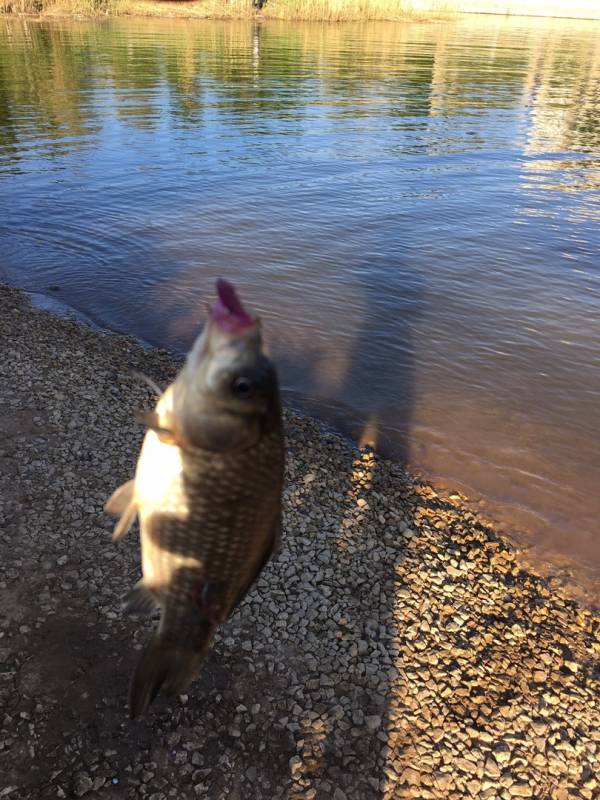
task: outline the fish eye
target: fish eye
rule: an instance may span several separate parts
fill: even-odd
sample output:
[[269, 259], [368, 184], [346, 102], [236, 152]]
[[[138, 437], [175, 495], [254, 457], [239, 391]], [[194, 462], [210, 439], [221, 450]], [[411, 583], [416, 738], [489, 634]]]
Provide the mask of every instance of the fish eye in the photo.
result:
[[232, 383], [232, 390], [234, 395], [239, 398], [244, 399], [248, 398], [254, 393], [255, 385], [252, 380], [244, 376], [237, 376]]

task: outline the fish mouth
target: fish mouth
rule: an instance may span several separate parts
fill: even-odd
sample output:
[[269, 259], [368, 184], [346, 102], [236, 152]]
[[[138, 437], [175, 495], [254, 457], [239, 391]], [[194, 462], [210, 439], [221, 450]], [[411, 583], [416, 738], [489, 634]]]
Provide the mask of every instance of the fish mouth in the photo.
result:
[[252, 317], [244, 308], [233, 285], [224, 279], [218, 279], [216, 282], [217, 300], [212, 308], [211, 315], [212, 320], [225, 332], [238, 334], [244, 332], [255, 324], [256, 318]]

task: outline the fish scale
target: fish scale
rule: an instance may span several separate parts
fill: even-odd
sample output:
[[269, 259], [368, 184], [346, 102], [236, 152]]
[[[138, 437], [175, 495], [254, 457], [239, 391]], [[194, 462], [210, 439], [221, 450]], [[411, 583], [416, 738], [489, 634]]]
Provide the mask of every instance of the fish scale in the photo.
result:
[[233, 602], [239, 590], [249, 578], [272, 530], [278, 511], [278, 494], [283, 457], [276, 457], [281, 449], [279, 432], [267, 437], [255, 448], [251, 448], [241, 456], [224, 458], [216, 454], [207, 453], [185, 456], [182, 480], [169, 490], [173, 508], [188, 508], [189, 518], [183, 522], [175, 516], [161, 515], [159, 521], [151, 521], [154, 512], [140, 514], [141, 525], [149, 521], [149, 535], [142, 538], [143, 551], [148, 537], [153, 545], [152, 558], [158, 559], [157, 584], [169, 587], [167, 597], [184, 601], [197, 596], [199, 587], [189, 575], [177, 581], [177, 570], [192, 559], [198, 563], [199, 579], [228, 587], [222, 603]]

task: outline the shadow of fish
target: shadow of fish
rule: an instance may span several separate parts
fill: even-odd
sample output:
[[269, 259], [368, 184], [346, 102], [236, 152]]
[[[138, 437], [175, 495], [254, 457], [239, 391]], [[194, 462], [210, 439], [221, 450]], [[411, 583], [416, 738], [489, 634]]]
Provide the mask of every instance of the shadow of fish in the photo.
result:
[[121, 540], [139, 515], [143, 577], [126, 599], [125, 608], [132, 613], [151, 613], [158, 607], [161, 613], [158, 630], [142, 656], [132, 680], [129, 701], [132, 718], [146, 710], [161, 688], [170, 694], [183, 691], [196, 676], [217, 626], [228, 619], [279, 544], [284, 457], [281, 406], [275, 369], [263, 352], [259, 320], [247, 314], [230, 283], [217, 281], [218, 299], [176, 380], [162, 394], [154, 411], [146, 415], [147, 430], [134, 478], [116, 490], [105, 506], [108, 512], [120, 516], [112, 538]]

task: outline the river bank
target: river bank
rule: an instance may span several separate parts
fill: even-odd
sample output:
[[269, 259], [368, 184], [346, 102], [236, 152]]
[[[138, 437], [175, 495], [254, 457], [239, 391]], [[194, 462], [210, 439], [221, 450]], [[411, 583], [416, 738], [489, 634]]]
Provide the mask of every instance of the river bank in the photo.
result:
[[175, 0], [164, 1], [158, 0], [0, 0], [0, 11], [16, 14], [38, 14], [44, 17], [81, 16], [88, 17], [121, 16], [126, 15], [152, 17], [205, 19], [231, 19], [327, 21], [326, 22], [420, 19], [424, 17], [424, 13], [414, 8], [412, 3], [405, 0], [350, 0], [342, 2], [338, 0], [270, 0], [262, 10], [255, 9], [251, 0], [192, 0], [179, 2]]
[[587, 19], [600, 19], [600, 9], [594, 0], [577, 0], [570, 2], [563, 0], [268, 0], [260, 10], [250, 0], [122, 0], [0, 0], [0, 13], [13, 14], [32, 14], [44, 16], [98, 17], [127, 15], [168, 18], [286, 20], [338, 22], [347, 21], [367, 21], [430, 20], [464, 13], [514, 15]]
[[21, 292], [2, 286], [0, 292], [2, 472], [0, 583], [4, 599], [1, 622], [2, 796], [36, 800], [47, 797], [192, 798], [423, 798], [542, 798], [595, 797], [598, 791], [600, 699], [598, 614], [566, 598], [560, 587], [525, 568], [513, 547], [467, 508], [459, 496], [445, 498], [392, 463], [356, 447], [305, 416], [287, 412], [288, 454], [283, 548], [231, 622], [222, 631], [200, 677], [183, 698], [159, 702], [147, 717], [133, 724], [125, 719], [127, 681], [150, 626], [120, 616], [120, 597], [138, 578], [138, 547], [135, 534], [117, 548], [109, 539], [113, 522], [101, 511], [105, 499], [133, 470], [142, 434], [133, 412], [150, 404], [149, 392], [130, 373], [138, 369], [164, 385], [179, 366], [167, 351], [145, 350], [128, 337], [98, 332], [32, 307]]

